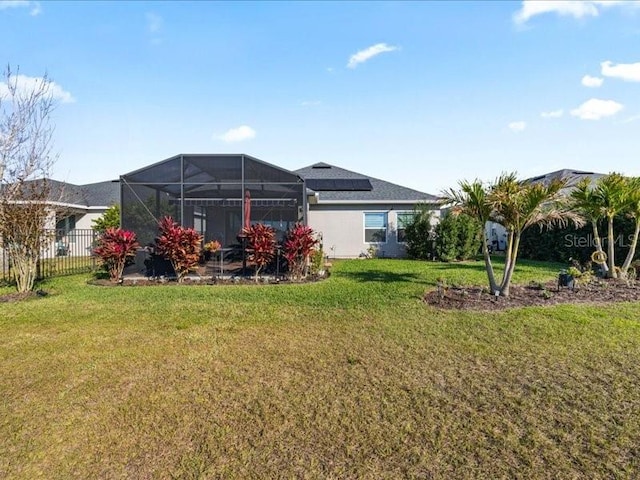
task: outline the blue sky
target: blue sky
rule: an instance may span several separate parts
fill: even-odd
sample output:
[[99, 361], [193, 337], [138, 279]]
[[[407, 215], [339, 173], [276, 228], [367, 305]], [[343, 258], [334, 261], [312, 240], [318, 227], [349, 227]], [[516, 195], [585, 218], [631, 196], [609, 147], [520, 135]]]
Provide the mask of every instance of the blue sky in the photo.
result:
[[303, 2], [179, 2], [88, 3], [0, 1], [0, 59], [30, 78], [47, 74], [56, 82], [55, 149], [59, 154], [53, 178], [79, 184], [106, 180], [180, 153], [245, 153], [292, 170], [321, 160], [433, 194], [455, 185], [459, 179], [492, 179], [503, 171], [517, 171], [523, 178], [563, 168], [640, 175], [640, 2], [593, 1], [553, 2]]

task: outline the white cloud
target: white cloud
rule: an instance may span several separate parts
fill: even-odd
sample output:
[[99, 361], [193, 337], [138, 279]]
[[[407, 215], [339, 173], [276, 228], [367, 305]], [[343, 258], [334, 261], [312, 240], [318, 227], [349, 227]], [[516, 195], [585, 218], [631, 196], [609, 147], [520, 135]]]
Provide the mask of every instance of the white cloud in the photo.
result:
[[21, 0], [0, 0], [0, 10], [3, 10], [13, 8], [28, 8], [30, 16], [36, 16], [43, 12], [39, 1], [35, 1]]
[[363, 63], [376, 56], [382, 53], [387, 52], [397, 51], [399, 47], [387, 45], [386, 43], [378, 43], [367, 48], [359, 51], [351, 56], [347, 65], [348, 68], [356, 68], [359, 64]]
[[640, 62], [629, 64], [614, 64], [610, 61], [601, 62], [601, 74], [608, 77], [618, 78], [627, 81], [640, 82]]
[[300, 101], [300, 106], [306, 107], [310, 107], [317, 106], [321, 105], [321, 101], [317, 100], [306, 100], [301, 102]]
[[539, 115], [543, 118], [558, 118], [562, 117], [564, 113], [564, 109], [560, 109], [556, 110], [547, 112], [543, 112]]
[[584, 120], [598, 120], [602, 118], [612, 116], [618, 113], [624, 108], [623, 105], [612, 100], [604, 100], [593, 98], [581, 104], [578, 108], [571, 110], [570, 114]]
[[585, 75], [582, 79], [581, 81], [582, 85], [586, 87], [595, 88], [600, 87], [603, 83], [604, 79], [597, 77], [593, 77], [589, 75]]
[[248, 140], [255, 138], [256, 134], [255, 130], [248, 126], [244, 125], [235, 128], [230, 129], [222, 135], [218, 137], [221, 140], [228, 143], [238, 142]]
[[[16, 83], [17, 91], [20, 93], [24, 93], [31, 92], [38, 89], [42, 85], [43, 79], [42, 77], [31, 77], [19, 74], [14, 77]], [[51, 95], [54, 99], [59, 101], [62, 103], [73, 103], [75, 100], [70, 92], [66, 91], [58, 84], [52, 81], [48, 80], [49, 84], [48, 85], [47, 93]], [[6, 83], [0, 82], [0, 98], [8, 95], [9, 91]]]
[[524, 131], [526, 127], [526, 122], [522, 121], [516, 121], [508, 124], [508, 128], [515, 133], [518, 133]]
[[640, 6], [640, 1], [635, 0], [549, 0], [524, 0], [520, 9], [512, 16], [515, 23], [520, 25], [524, 24], [530, 19], [535, 16], [550, 13], [554, 13], [561, 16], [569, 16], [578, 19], [586, 17], [597, 17], [605, 8], [616, 7], [627, 8]]
[[558, 15], [569, 16], [576, 18], [581, 18], [587, 16], [598, 16], [598, 9], [592, 2], [584, 1], [572, 1], [526, 0], [522, 2], [522, 8], [514, 14], [513, 18], [516, 24], [524, 24], [531, 18], [535, 16], [547, 13], [557, 13]]

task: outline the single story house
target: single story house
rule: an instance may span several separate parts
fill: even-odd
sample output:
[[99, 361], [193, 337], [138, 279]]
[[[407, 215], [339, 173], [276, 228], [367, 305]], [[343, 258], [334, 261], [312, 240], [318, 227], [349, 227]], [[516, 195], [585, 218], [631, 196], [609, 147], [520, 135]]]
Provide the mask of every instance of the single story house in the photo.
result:
[[434, 211], [434, 219], [439, 216], [438, 197], [324, 163], [318, 163], [293, 172], [244, 154], [180, 154], [120, 177], [122, 227], [135, 231], [142, 245], [152, 243], [157, 233], [157, 221], [168, 214], [183, 225], [194, 228], [203, 235], [205, 242], [218, 239], [224, 247], [237, 243], [237, 235], [247, 223], [262, 223], [274, 227], [280, 239], [295, 222], [307, 223], [320, 235], [326, 255], [333, 257], [357, 257], [374, 249], [379, 256], [399, 257], [404, 255], [404, 226], [411, 217], [417, 204], [423, 204]]
[[[118, 180], [101, 182], [83, 185], [76, 185], [49, 179], [48, 184], [48, 198], [47, 202], [48, 216], [45, 228], [51, 232], [51, 240], [47, 246], [45, 256], [65, 256], [80, 257], [89, 256], [93, 247], [94, 236], [92, 230], [92, 221], [102, 216], [108, 207], [120, 203], [120, 188]], [[9, 277], [9, 259], [0, 237], [0, 279]]]
[[82, 185], [76, 185], [49, 179], [50, 193], [50, 199], [48, 203], [51, 210], [51, 215], [47, 228], [56, 230], [56, 248], [59, 254], [78, 256], [87, 255], [87, 250], [90, 246], [85, 239], [87, 235], [78, 232], [90, 230], [93, 225], [93, 220], [100, 218], [109, 207], [120, 203], [119, 181], [115, 180]]
[[433, 222], [437, 222], [440, 213], [438, 197], [349, 170], [325, 163], [317, 163], [294, 171], [304, 179], [308, 196], [308, 224], [322, 235], [325, 252], [332, 257], [357, 257], [374, 251], [376, 255], [384, 257], [403, 257], [406, 253], [404, 231], [404, 226], [412, 219], [417, 205], [421, 205], [433, 211]]

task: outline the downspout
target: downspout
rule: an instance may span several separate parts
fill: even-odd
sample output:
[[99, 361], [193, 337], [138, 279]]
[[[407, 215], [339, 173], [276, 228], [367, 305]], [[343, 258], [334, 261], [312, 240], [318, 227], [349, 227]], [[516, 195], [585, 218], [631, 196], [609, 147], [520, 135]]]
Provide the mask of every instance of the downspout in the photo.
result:
[[304, 225], [308, 225], [308, 200], [307, 195], [306, 180], [302, 178], [302, 191], [303, 213], [303, 223]]
[[184, 206], [185, 202], [184, 191], [184, 155], [181, 154], [180, 158], [181, 170], [181, 177], [180, 181], [181, 183], [180, 194], [181, 198], [180, 207], [180, 224], [184, 227]]
[[244, 202], [245, 186], [245, 156], [244, 153], [241, 157], [241, 206], [242, 204], [241, 213], [241, 223], [243, 229], [246, 221], [245, 216]]
[[119, 195], [120, 204], [119, 213], [119, 222], [121, 229], [123, 226], [123, 207], [122, 209], [123, 203], [123, 178], [122, 174], [119, 178], [119, 186], [120, 184]]

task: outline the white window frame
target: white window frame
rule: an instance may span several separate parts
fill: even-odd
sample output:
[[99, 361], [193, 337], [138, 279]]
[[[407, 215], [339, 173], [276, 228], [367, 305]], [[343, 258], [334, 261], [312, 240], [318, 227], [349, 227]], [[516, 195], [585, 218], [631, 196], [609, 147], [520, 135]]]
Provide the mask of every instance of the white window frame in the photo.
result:
[[[388, 243], [389, 229], [389, 216], [387, 211], [367, 211], [363, 213], [363, 240], [365, 244], [382, 245]], [[384, 215], [385, 223], [384, 229], [385, 235], [385, 240], [381, 242], [367, 241], [367, 237], [366, 232], [367, 231], [366, 224], [366, 215], [373, 214]], [[373, 230], [372, 228], [368, 230]]]

